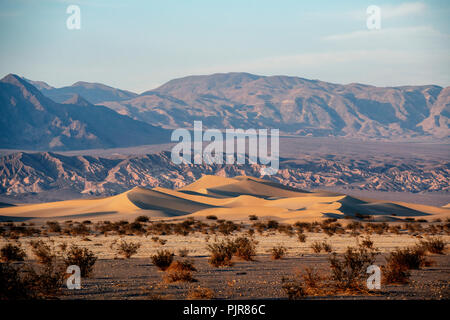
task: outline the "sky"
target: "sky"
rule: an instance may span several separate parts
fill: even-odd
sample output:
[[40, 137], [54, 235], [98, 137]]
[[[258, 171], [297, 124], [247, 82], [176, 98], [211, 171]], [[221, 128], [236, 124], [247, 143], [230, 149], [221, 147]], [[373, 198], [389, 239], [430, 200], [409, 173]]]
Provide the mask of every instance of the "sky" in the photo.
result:
[[[192, 75], [226, 72], [246, 72], [262, 75], [287, 75], [344, 84], [355, 82], [381, 86], [436, 84], [444, 87], [450, 85], [450, 1], [398, 1], [360, 0], [356, 1], [246, 0], [167, 0], [163, 1], [141, 0], [81, 0], [0, 0], [0, 77], [12, 73], [34, 80], [42, 80], [56, 87], [66, 86], [78, 81], [98, 82], [139, 93], [155, 88], [172, 79]], [[381, 9], [380, 28], [369, 30], [367, 26], [367, 7], [374, 4]], [[70, 15], [66, 11], [71, 4], [80, 7], [80, 29], [69, 30], [65, 24]]]

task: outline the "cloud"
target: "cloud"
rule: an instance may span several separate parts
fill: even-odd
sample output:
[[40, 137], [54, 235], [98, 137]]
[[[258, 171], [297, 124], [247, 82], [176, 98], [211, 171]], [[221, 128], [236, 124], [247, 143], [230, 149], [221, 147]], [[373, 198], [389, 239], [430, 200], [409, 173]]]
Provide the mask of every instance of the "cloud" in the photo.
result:
[[[381, 13], [381, 19], [388, 19], [399, 18], [409, 16], [422, 14], [423, 12], [427, 10], [427, 6], [422, 2], [411, 2], [407, 3], [403, 3], [396, 5], [380, 5]], [[356, 20], [366, 20], [367, 16], [365, 9], [360, 9], [357, 11], [353, 11], [348, 13], [349, 16]]]
[[411, 37], [417, 36], [434, 37], [444, 37], [448, 38], [450, 36], [448, 34], [444, 34], [430, 26], [415, 26], [413, 27], [384, 28], [382, 28], [379, 30], [360, 30], [352, 32], [347, 33], [330, 35], [323, 38], [323, 40], [339, 41], [340, 40], [351, 40], [367, 38], [375, 36], [382, 37], [404, 37], [402, 36]]
[[414, 2], [412, 3], [402, 3], [396, 6], [382, 6], [381, 9], [381, 15], [382, 19], [386, 19], [402, 17], [422, 13], [425, 9], [426, 11], [426, 6], [424, 3], [420, 2]]

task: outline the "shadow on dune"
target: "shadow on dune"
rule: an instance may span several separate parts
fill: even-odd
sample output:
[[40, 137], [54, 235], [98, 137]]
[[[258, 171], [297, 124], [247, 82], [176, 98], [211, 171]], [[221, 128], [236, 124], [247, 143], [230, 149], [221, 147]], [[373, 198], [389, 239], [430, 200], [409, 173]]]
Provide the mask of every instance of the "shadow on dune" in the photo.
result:
[[153, 190], [139, 189], [137, 190], [133, 190], [127, 194], [128, 199], [135, 205], [141, 209], [148, 210], [156, 210], [161, 211], [170, 216], [177, 216], [189, 214], [201, 210], [216, 207], [214, 206], [181, 198]]
[[430, 214], [419, 211], [400, 205], [392, 203], [384, 203], [378, 202], [372, 203], [361, 200], [350, 196], [347, 196], [342, 199], [337, 201], [343, 205], [338, 209], [345, 215], [350, 216], [354, 216], [357, 214], [366, 215], [399, 216], [429, 216]]
[[4, 203], [5, 202], [0, 202], [0, 208], [12, 207], [15, 206], [14, 204]]
[[23, 222], [31, 219], [35, 219], [36, 218], [28, 217], [23, 217], [5, 216], [0, 216], [0, 222]]

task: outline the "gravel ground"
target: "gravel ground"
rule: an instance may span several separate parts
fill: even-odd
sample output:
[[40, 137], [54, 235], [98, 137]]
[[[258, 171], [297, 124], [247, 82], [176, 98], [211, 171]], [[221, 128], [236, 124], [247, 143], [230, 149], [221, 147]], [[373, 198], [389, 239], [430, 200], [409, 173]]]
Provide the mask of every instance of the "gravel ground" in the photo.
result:
[[[187, 257], [194, 262], [197, 272], [193, 273], [197, 282], [185, 283], [167, 283], [163, 277], [165, 273], [157, 269], [151, 262], [149, 258], [113, 259], [104, 259], [97, 261], [92, 278], [82, 279], [82, 290], [72, 290], [64, 289], [60, 299], [86, 299], [90, 300], [105, 299], [185, 299], [190, 289], [199, 287], [212, 289], [215, 299], [287, 299], [286, 295], [282, 289], [282, 277], [293, 277], [295, 271], [307, 267], [312, 267], [329, 272], [328, 254], [304, 254], [297, 257], [287, 257], [280, 260], [271, 260], [268, 255], [258, 255], [255, 261], [248, 262], [236, 260], [232, 267], [216, 268], [209, 265], [206, 256]], [[381, 289], [369, 295], [359, 296], [341, 296], [309, 297], [309, 299], [450, 299], [450, 255], [430, 255], [429, 259], [434, 261], [433, 265], [420, 270], [413, 270], [411, 274], [410, 283], [405, 285], [382, 285]], [[382, 265], [384, 261], [384, 254], [378, 256], [375, 264]]]

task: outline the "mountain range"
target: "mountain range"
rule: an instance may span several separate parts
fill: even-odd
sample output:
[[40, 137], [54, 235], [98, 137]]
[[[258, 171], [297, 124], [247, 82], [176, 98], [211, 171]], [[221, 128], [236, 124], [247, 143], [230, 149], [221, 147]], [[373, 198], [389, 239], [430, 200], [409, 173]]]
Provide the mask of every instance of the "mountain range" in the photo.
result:
[[37, 88], [46, 96], [57, 102], [61, 103], [69, 99], [74, 95], [79, 95], [86, 99], [93, 104], [97, 104], [106, 101], [119, 101], [131, 99], [139, 95], [129, 91], [117, 89], [100, 83], [94, 83], [79, 81], [69, 86], [58, 88], [53, 87], [43, 81], [35, 81], [24, 78], [22, 78]]
[[360, 84], [343, 85], [286, 76], [261, 76], [245, 73], [227, 73], [202, 76], [193, 76], [172, 80], [156, 89], [147, 91], [131, 99], [101, 103], [119, 112], [154, 125], [172, 128], [192, 126], [193, 120], [202, 120], [205, 127], [220, 128], [278, 128], [286, 134], [305, 136], [334, 136], [394, 139], [399, 138], [405, 139], [421, 137], [446, 138], [450, 136], [449, 124], [450, 110], [450, 87], [444, 88], [434, 85], [391, 87], [386, 88]]
[[[179, 188], [191, 183], [205, 175], [232, 177], [244, 175], [261, 178], [261, 166], [257, 164], [227, 165], [193, 165], [187, 164], [175, 165], [171, 160], [170, 151], [154, 154], [123, 156], [116, 155], [107, 157], [81, 155], [69, 156], [51, 152], [29, 153], [19, 152], [0, 157], [0, 194], [21, 198], [39, 193], [40, 199], [55, 200], [78, 198], [84, 195], [101, 196], [118, 194], [137, 186], [148, 188], [158, 187]], [[292, 187], [306, 189], [345, 187], [345, 189], [416, 193], [437, 191], [448, 195], [450, 191], [449, 161], [424, 161], [420, 159], [389, 159], [385, 157], [384, 162], [344, 157], [305, 156], [298, 159], [280, 159], [280, 170], [276, 175], [263, 177], [264, 179]]]
[[261, 76], [244, 73], [228, 73], [202, 76], [193, 76], [172, 80], [157, 88], [138, 94], [97, 83], [78, 82], [70, 86], [55, 88], [42, 81], [34, 81], [10, 74], [0, 80], [0, 110], [2, 114], [0, 121], [0, 148], [50, 151], [121, 147], [168, 142], [171, 128], [191, 128], [194, 120], [202, 120], [205, 128], [279, 128], [283, 135], [355, 137], [363, 139], [408, 140], [448, 140], [450, 133], [449, 125], [450, 111], [450, 87], [444, 88], [432, 85], [392, 87], [383, 88], [360, 84], [343, 85], [286, 76]]
[[186, 77], [172, 80], [157, 88], [138, 94], [95, 83], [79, 82], [63, 88], [54, 88], [41, 81], [31, 82], [39, 87], [43, 94], [58, 102], [63, 102], [76, 94], [81, 96], [91, 103], [106, 106], [122, 114], [153, 125], [167, 128], [192, 127], [193, 120], [202, 120], [205, 127], [222, 129], [231, 127], [238, 128], [279, 128], [283, 134], [306, 136], [334, 136], [385, 139], [407, 139], [416, 138], [445, 139], [450, 136], [449, 122], [450, 114], [450, 87], [443, 88], [435, 85], [388, 87], [378, 87], [356, 83], [344, 85], [287, 76], [261, 76], [245, 73], [225, 73]]
[[62, 103], [55, 102], [43, 94], [32, 84], [16, 75], [10, 74], [0, 80], [0, 111], [1, 115], [0, 122], [0, 148], [39, 150], [64, 150], [102, 148], [123, 147], [165, 142], [169, 140], [169, 131], [119, 114], [107, 107], [94, 105], [78, 94], [70, 95], [68, 100]]

